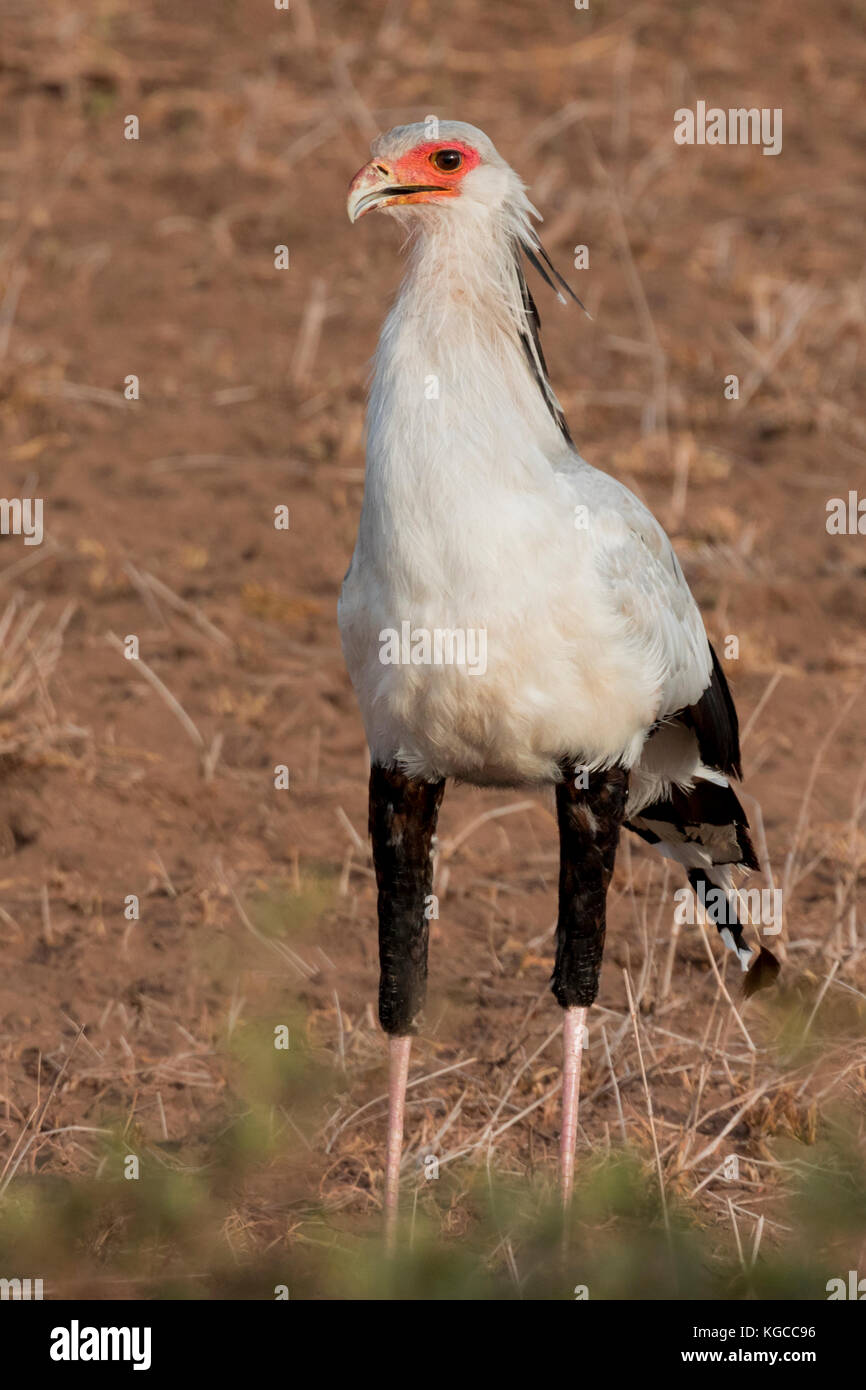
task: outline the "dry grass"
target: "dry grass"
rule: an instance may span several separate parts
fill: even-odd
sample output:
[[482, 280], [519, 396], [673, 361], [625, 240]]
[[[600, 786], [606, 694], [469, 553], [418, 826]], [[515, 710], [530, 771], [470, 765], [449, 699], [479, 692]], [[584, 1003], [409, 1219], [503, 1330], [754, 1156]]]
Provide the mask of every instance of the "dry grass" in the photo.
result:
[[54, 622], [44, 621], [42, 603], [28, 604], [19, 593], [9, 599], [0, 617], [0, 758], [36, 761], [46, 756], [49, 748], [82, 735], [84, 731], [61, 724], [49, 691], [51, 678], [62, 652], [64, 633], [74, 613], [74, 604], [69, 604]]

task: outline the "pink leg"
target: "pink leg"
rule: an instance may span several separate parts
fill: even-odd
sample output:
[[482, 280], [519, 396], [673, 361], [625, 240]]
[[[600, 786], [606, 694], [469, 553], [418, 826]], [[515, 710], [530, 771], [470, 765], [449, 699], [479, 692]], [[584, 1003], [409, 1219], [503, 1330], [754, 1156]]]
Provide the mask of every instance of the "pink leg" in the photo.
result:
[[585, 1007], [569, 1007], [564, 1011], [563, 1032], [564, 1052], [562, 1094], [562, 1111], [560, 1165], [561, 1193], [563, 1208], [567, 1209], [570, 1202], [573, 1184], [581, 1063], [587, 1011]]
[[388, 1043], [389, 1053], [389, 1108], [384, 1200], [385, 1230], [385, 1242], [388, 1253], [393, 1254], [396, 1243], [400, 1168], [404, 1125], [404, 1110], [411, 1046], [411, 1036], [391, 1036]]

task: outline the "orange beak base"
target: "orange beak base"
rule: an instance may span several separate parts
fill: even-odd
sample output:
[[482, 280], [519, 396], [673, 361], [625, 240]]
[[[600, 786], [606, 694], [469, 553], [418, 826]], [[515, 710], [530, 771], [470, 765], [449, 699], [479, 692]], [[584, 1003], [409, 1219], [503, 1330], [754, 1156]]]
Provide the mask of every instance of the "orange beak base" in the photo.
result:
[[401, 183], [395, 175], [381, 164], [371, 161], [358, 172], [350, 184], [347, 202], [347, 210], [350, 221], [354, 223], [374, 209], [383, 209], [394, 205], [436, 201], [440, 198], [456, 196], [458, 189], [435, 184]]

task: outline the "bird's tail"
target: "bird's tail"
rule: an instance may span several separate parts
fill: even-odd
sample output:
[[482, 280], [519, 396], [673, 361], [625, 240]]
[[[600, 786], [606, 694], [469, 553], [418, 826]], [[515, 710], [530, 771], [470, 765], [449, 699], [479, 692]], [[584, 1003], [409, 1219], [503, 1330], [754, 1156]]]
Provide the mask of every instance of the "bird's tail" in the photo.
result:
[[743, 938], [743, 926], [748, 920], [733, 882], [732, 868], [747, 870], [760, 868], [750, 837], [746, 814], [724, 775], [705, 768], [706, 776], [698, 776], [690, 790], [674, 786], [662, 797], [641, 809], [625, 824], [663, 855], [685, 866], [696, 900], [729, 948], [735, 952], [745, 973], [744, 995], [772, 984], [779, 972], [778, 960], [762, 945], [756, 955]]

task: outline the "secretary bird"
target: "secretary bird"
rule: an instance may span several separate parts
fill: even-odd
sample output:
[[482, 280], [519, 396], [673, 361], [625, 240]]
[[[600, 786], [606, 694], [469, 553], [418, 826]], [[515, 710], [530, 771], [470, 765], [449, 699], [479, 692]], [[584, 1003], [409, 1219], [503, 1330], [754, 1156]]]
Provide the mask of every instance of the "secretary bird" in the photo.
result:
[[[410, 235], [409, 267], [379, 340], [369, 401], [366, 479], [358, 536], [338, 608], [343, 650], [364, 721], [371, 757], [369, 822], [378, 891], [381, 1024], [389, 1039], [389, 1117], [384, 1196], [386, 1240], [393, 1247], [411, 1036], [425, 1001], [433, 841], [446, 778], [483, 786], [554, 785], [560, 842], [559, 902], [552, 990], [565, 1015], [560, 1180], [565, 1205], [572, 1189], [582, 1048], [588, 1008], [597, 996], [605, 936], [605, 902], [622, 824], [685, 867], [696, 896], [709, 904], [708, 885], [722, 889], [709, 916], [744, 969], [746, 994], [773, 980], [779, 965], [764, 947], [752, 962], [732, 892], [731, 866], [758, 868], [746, 817], [727, 778], [741, 776], [737, 716], [727, 684], [669, 539], [646, 507], [617, 480], [585, 463], [576, 450], [547, 374], [536, 307], [522, 268], [524, 256], [562, 300], [571, 289], [553, 267], [532, 227], [536, 212], [520, 179], [481, 131], [460, 121], [440, 121], [433, 138], [426, 123], [397, 127], [373, 142], [371, 158], [349, 185], [348, 214], [353, 223], [374, 209], [391, 213]], [[484, 660], [469, 661], [467, 636], [483, 634]]]

